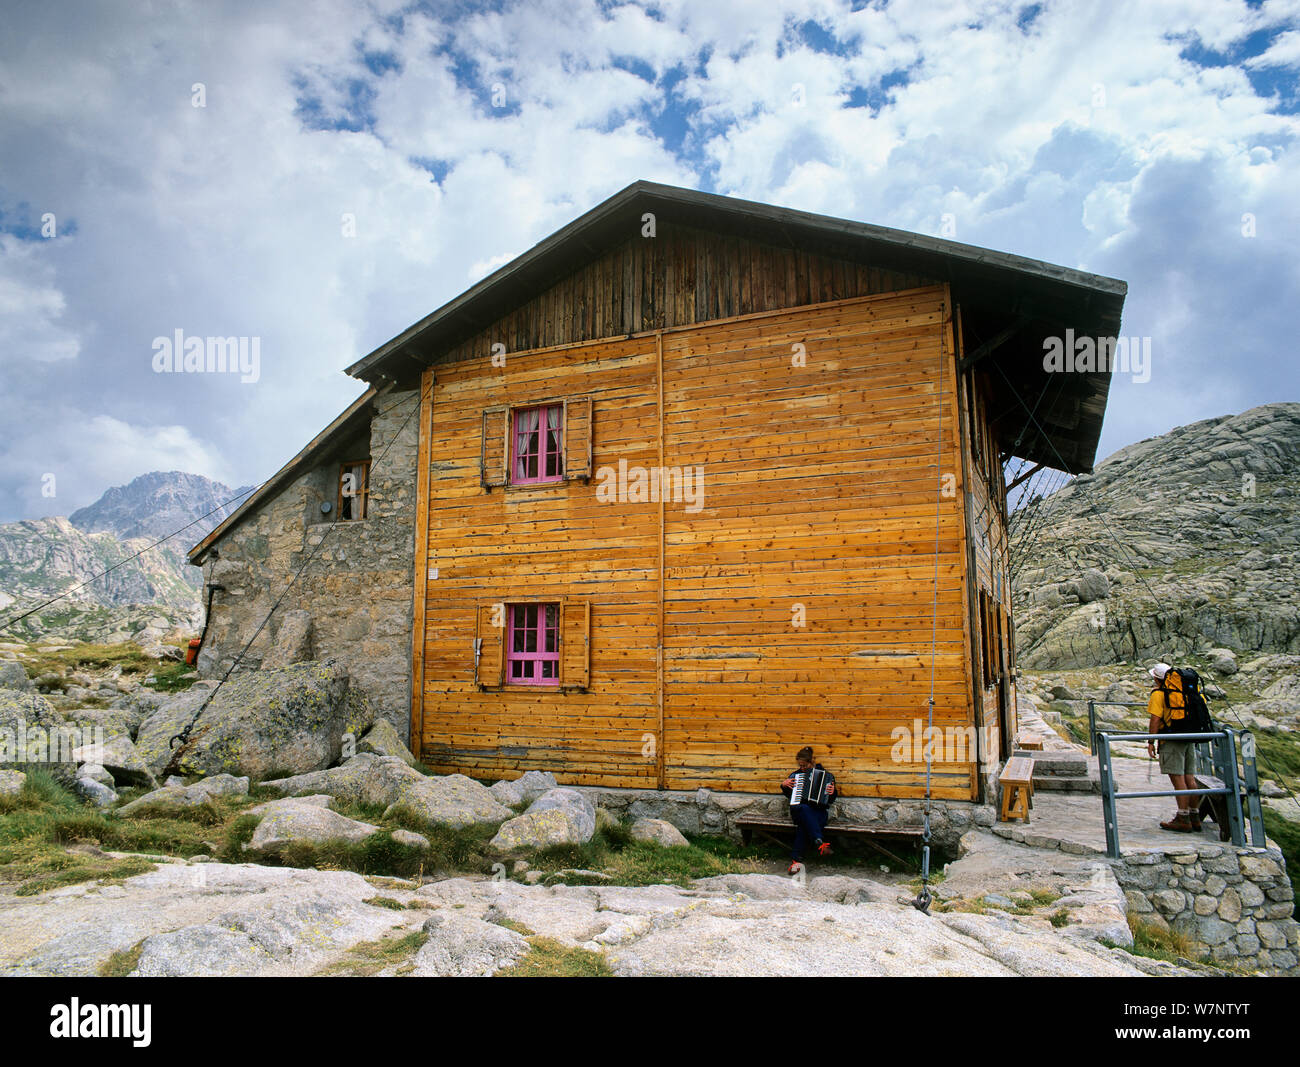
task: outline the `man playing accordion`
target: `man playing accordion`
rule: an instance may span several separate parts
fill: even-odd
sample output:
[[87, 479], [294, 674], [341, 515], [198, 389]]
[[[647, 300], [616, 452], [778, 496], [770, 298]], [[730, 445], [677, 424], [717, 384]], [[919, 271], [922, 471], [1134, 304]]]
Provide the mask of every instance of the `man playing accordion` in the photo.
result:
[[796, 755], [797, 769], [780, 784], [783, 794], [791, 800], [790, 814], [797, 830], [788, 873], [794, 874], [801, 869], [803, 853], [810, 843], [816, 849], [819, 856], [830, 856], [832, 851], [823, 836], [829, 816], [829, 809], [837, 794], [834, 777], [818, 763], [814, 763], [812, 747], [804, 746]]

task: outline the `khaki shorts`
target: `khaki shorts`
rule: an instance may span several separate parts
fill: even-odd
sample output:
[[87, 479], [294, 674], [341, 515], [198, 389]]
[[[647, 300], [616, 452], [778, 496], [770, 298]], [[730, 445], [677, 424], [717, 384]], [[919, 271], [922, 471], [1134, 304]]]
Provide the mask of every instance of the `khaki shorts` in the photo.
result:
[[1195, 743], [1190, 741], [1159, 741], [1159, 763], [1162, 774], [1189, 776], [1194, 774], [1196, 761]]

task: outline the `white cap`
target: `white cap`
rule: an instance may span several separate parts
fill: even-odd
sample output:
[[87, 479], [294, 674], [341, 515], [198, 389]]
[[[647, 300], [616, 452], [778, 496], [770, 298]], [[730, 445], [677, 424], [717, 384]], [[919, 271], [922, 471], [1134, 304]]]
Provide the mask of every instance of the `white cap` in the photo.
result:
[[1163, 681], [1171, 666], [1162, 662], [1157, 664], [1147, 672], [1158, 681]]

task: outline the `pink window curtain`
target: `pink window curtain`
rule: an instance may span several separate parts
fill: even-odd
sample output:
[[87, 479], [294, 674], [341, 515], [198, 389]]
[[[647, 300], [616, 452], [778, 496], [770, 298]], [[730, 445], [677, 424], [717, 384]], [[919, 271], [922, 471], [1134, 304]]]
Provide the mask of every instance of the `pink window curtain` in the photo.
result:
[[539, 409], [529, 409], [516, 413], [515, 468], [515, 479], [524, 479], [530, 477], [528, 462], [531, 456], [537, 456], [537, 431], [539, 424]]
[[561, 422], [562, 406], [554, 406], [546, 409], [547, 418], [548, 444], [545, 472], [546, 476], [559, 476], [562, 472], [561, 452], [562, 442]]

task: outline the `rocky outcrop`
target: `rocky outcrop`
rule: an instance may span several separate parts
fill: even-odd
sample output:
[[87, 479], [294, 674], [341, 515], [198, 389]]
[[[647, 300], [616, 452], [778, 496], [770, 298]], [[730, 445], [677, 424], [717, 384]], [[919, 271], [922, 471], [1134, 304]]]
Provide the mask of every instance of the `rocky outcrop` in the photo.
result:
[[592, 839], [596, 826], [596, 810], [589, 799], [574, 789], [555, 788], [549, 790], [536, 799], [524, 813], [503, 823], [490, 843], [491, 847], [505, 853], [584, 843]]
[[385, 815], [398, 808], [412, 812], [425, 821], [434, 824], [455, 827], [495, 824], [509, 817], [512, 812], [498, 803], [487, 788], [464, 775], [426, 777], [421, 775], [418, 781], [405, 782], [397, 789]]
[[289, 796], [323, 794], [351, 803], [391, 804], [403, 786], [423, 778], [419, 772], [398, 758], [362, 753], [347, 760], [340, 766], [280, 779], [263, 781], [263, 785]]
[[661, 847], [682, 847], [690, 845], [687, 840], [675, 826], [663, 820], [640, 818], [633, 823], [630, 829], [630, 836], [635, 840], [655, 844]]
[[387, 720], [379, 719], [360, 740], [357, 745], [357, 752], [400, 758], [409, 765], [414, 766], [417, 762], [394, 728]]
[[564, 845], [580, 844], [590, 838], [584, 838], [579, 824], [568, 812], [556, 809], [530, 811], [504, 822], [490, 842], [490, 847], [504, 853], [535, 850]]
[[382, 974], [453, 975], [496, 973], [523, 958], [534, 935], [599, 954], [612, 973], [631, 975], [1091, 975], [1190, 974], [1196, 970], [1139, 958], [1084, 938], [1064, 935], [1043, 918], [1007, 914], [919, 914], [895, 886], [844, 876], [791, 879], [773, 875], [731, 875], [697, 881], [694, 886], [534, 886], [476, 878], [449, 878], [412, 888], [386, 881], [381, 890], [359, 874], [239, 864], [165, 862], [152, 871], [115, 884], [83, 883], [48, 894], [20, 897], [0, 891], [0, 917], [7, 935], [0, 943], [0, 974], [94, 976], [113, 954], [138, 949], [137, 975], [303, 975], [345, 967], [353, 949], [366, 943], [408, 944], [406, 957], [392, 950]]
[[1300, 561], [1293, 549], [1300, 539], [1300, 403], [1278, 403], [1188, 425], [1120, 450], [1042, 502], [1014, 513], [1012, 543], [1026, 553], [1015, 565], [1013, 586], [1018, 662], [1028, 669], [1087, 667], [1102, 664], [1188, 657], [1214, 649], [1220, 674], [1232, 674], [1224, 653], [1300, 653]]
[[511, 781], [498, 781], [489, 788], [500, 803], [509, 807], [514, 807], [522, 803], [530, 804], [545, 793], [557, 787], [557, 782], [550, 772], [528, 771], [518, 779]]
[[70, 786], [74, 781], [77, 762], [72, 754], [82, 742], [81, 734], [68, 728], [49, 701], [35, 692], [0, 689], [0, 766], [15, 770], [34, 769], [44, 771]]
[[135, 740], [137, 753], [156, 778], [161, 773], [173, 754], [171, 739], [179, 735], [211, 695], [215, 683], [196, 683], [187, 690], [168, 699], [144, 718], [137, 729]]
[[142, 759], [128, 736], [118, 735], [101, 744], [92, 744], [74, 750], [73, 757], [79, 763], [99, 767], [111, 775], [113, 784], [154, 788], [157, 784], [154, 776]]
[[[329, 767], [341, 757], [344, 735], [358, 736], [372, 723], [354, 720], [355, 706], [348, 701], [348, 675], [339, 665], [326, 661], [234, 675], [216, 691], [176, 758], [176, 769], [183, 775], [228, 773], [260, 779], [277, 770], [304, 773]], [[167, 756], [157, 743], [162, 733], [152, 730], [152, 718], [141, 727], [142, 738], [148, 727], [151, 746], [145, 756]], [[170, 723], [176, 718], [170, 705], [157, 714]]]
[[140, 797], [119, 809], [120, 815], [131, 815], [152, 807], [171, 806], [193, 807], [220, 796], [231, 796], [248, 795], [249, 781], [247, 777], [237, 778], [224, 773], [206, 778], [189, 786], [166, 785]]
[[428, 918], [422, 928], [428, 939], [415, 955], [413, 977], [489, 977], [516, 962], [529, 951], [528, 941], [518, 933], [498, 925], [468, 916], [439, 912]]
[[397, 757], [363, 753], [351, 758], [339, 767], [262, 783], [288, 795], [322, 793], [347, 801], [386, 805], [385, 814], [402, 807], [431, 823], [456, 827], [500, 822], [511, 815], [510, 810], [499, 804], [487, 788], [463, 775], [425, 776]]
[[528, 808], [526, 814], [532, 814], [550, 810], [557, 810], [569, 816], [574, 821], [583, 842], [588, 841], [594, 835], [596, 824], [595, 806], [582, 792], [567, 788], [554, 788], [541, 795]]
[[30, 692], [35, 688], [24, 667], [19, 662], [12, 660], [0, 661], [0, 689]]
[[292, 798], [263, 806], [262, 816], [247, 847], [251, 850], [268, 854], [278, 854], [285, 846], [296, 843], [319, 843], [338, 840], [350, 842], [359, 842], [379, 832], [379, 827], [342, 816], [321, 805]]

